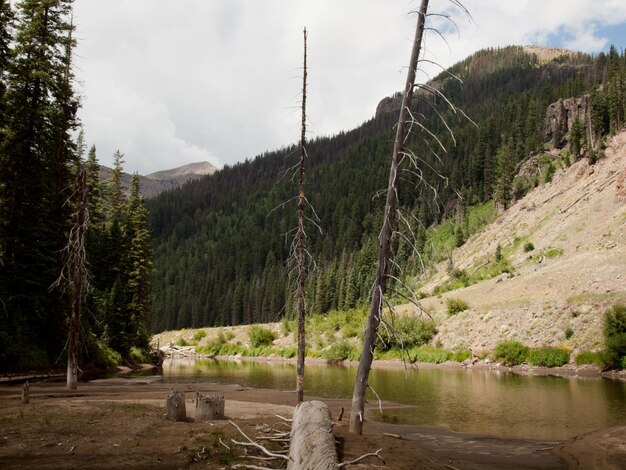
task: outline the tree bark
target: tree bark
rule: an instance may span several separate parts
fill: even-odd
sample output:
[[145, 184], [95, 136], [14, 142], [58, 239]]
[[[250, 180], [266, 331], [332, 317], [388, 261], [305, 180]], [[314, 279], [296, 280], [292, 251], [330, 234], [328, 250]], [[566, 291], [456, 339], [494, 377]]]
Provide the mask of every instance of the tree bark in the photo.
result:
[[185, 396], [184, 392], [179, 392], [176, 390], [172, 390], [168, 395], [166, 399], [167, 418], [171, 420], [178, 421], [186, 421], [186, 409]]
[[372, 291], [372, 298], [366, 331], [353, 394], [350, 422], [350, 433], [361, 434], [364, 418], [365, 397], [368, 386], [368, 379], [373, 359], [376, 337], [384, 301], [390, 264], [392, 238], [396, 229], [396, 223], [398, 204], [397, 183], [402, 150], [407, 133], [406, 123], [408, 114], [408, 110], [412, 102], [417, 64], [420, 53], [428, 4], [428, 0], [422, 0], [419, 11], [416, 30], [403, 97], [402, 104], [399, 115], [391, 162], [383, 224], [379, 241], [379, 249], [375, 280]]
[[210, 420], [224, 419], [224, 412], [225, 400], [223, 395], [218, 395], [204, 396], [197, 392], [196, 399], [195, 422], [200, 422]]
[[297, 405], [293, 415], [289, 454], [290, 459], [287, 466], [287, 470], [336, 470], [338, 461], [334, 438], [332, 431], [333, 424], [330, 417], [330, 413], [327, 406], [322, 401], [308, 401]]
[[74, 216], [75, 220], [73, 230], [74, 237], [70, 236], [69, 244], [71, 281], [73, 285], [72, 300], [72, 311], [70, 325], [68, 352], [67, 377], [66, 388], [74, 391], [77, 387], [78, 362], [77, 361], [81, 306], [87, 277], [84, 252], [85, 248], [85, 242], [87, 210], [86, 171], [81, 166], [77, 179], [75, 195], [78, 207]]
[[304, 190], [305, 181], [306, 131], [306, 96], [307, 74], [307, 32], [305, 27], [303, 32], [304, 40], [304, 58], [303, 75], [301, 129], [300, 152], [299, 175], [298, 216], [298, 225], [296, 255], [298, 276], [297, 281], [298, 325], [298, 341], [297, 364], [296, 390], [297, 400], [299, 403], [303, 401], [304, 393], [305, 342], [305, 282], [306, 278], [305, 265], [305, 250], [306, 236], [304, 224], [305, 197]]
[[28, 404], [30, 400], [30, 389], [28, 379], [22, 386], [21, 398], [21, 402], [24, 404]]

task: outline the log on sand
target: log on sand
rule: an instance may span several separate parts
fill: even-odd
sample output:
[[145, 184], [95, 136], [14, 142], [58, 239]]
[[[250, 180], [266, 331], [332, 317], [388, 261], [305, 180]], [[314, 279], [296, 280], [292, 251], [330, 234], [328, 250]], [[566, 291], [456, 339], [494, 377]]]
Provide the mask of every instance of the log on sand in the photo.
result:
[[289, 452], [288, 470], [336, 470], [338, 462], [334, 436], [332, 432], [333, 425], [328, 407], [322, 401], [308, 401], [298, 405], [294, 411]]

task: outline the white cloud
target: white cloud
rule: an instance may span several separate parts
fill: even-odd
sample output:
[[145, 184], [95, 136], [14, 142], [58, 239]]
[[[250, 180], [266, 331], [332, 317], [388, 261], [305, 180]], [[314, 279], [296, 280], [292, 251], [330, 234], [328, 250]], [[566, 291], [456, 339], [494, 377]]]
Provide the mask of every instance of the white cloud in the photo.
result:
[[[106, 164], [117, 147], [127, 155], [126, 170], [145, 173], [198, 160], [211, 160], [229, 164], [298, 140], [299, 115], [293, 108], [299, 106], [302, 29], [306, 25], [309, 30], [309, 114], [312, 136], [325, 135], [352, 128], [372, 116], [379, 99], [401, 88], [416, 18], [407, 12], [418, 7], [417, 0], [263, 0], [187, 0], [175, 2], [160, 0], [76, 0], [75, 5], [80, 46], [77, 50], [78, 75], [83, 84], [85, 99], [82, 114], [88, 142], [97, 144], [101, 161]], [[602, 34], [602, 26], [626, 22], [626, 3], [621, 0], [517, 0], [465, 0], [476, 22], [470, 22], [458, 10], [453, 14], [460, 30], [460, 40], [455, 34], [449, 35], [450, 50], [441, 40], [431, 35], [426, 43], [431, 58], [447, 66], [484, 47], [557, 41], [568, 47], [596, 53], [609, 42]], [[451, 10], [449, 0], [431, 1], [431, 11]], [[427, 67], [430, 74], [437, 73], [433, 67]]]

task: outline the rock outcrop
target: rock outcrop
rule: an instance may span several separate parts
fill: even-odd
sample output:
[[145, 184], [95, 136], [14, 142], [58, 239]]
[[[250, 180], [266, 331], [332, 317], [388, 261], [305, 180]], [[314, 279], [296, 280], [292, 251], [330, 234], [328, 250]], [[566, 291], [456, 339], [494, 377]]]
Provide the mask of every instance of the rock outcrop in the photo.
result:
[[553, 143], [556, 147], [560, 147], [565, 144], [566, 138], [576, 118], [578, 118], [582, 123], [586, 123], [591, 111], [591, 104], [589, 95], [585, 95], [579, 98], [560, 99], [554, 103], [550, 104], [547, 109], [543, 132], [544, 140]]

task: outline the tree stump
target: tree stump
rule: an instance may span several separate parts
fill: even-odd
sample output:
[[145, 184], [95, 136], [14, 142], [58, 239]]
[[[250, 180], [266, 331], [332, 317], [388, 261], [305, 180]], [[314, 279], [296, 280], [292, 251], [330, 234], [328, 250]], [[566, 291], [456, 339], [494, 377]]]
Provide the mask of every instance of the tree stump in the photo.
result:
[[166, 399], [167, 418], [176, 421], [182, 421], [186, 420], [186, 409], [185, 396], [184, 392], [180, 392], [176, 390], [172, 390], [168, 395]]
[[294, 411], [289, 452], [290, 459], [287, 466], [287, 470], [336, 470], [338, 461], [334, 437], [332, 430], [333, 425], [328, 407], [322, 401], [308, 401], [298, 405]]
[[196, 397], [195, 422], [200, 422], [210, 420], [224, 419], [224, 412], [225, 400], [223, 395], [218, 395], [204, 396], [197, 392]]
[[24, 404], [28, 404], [30, 400], [30, 390], [29, 383], [27, 380], [22, 386], [21, 398], [21, 402]]

